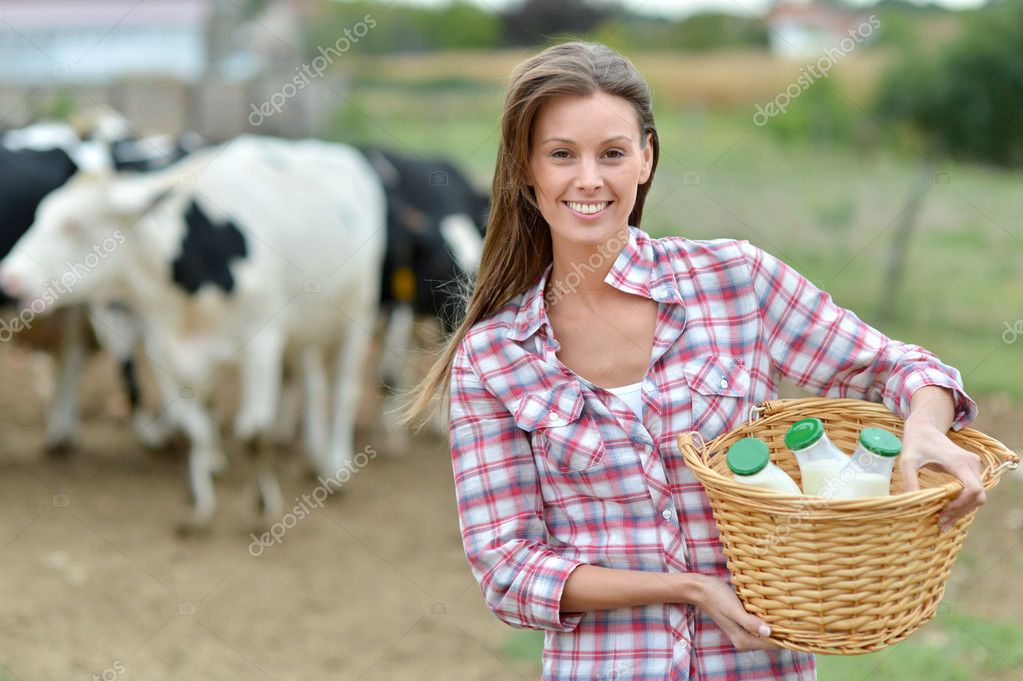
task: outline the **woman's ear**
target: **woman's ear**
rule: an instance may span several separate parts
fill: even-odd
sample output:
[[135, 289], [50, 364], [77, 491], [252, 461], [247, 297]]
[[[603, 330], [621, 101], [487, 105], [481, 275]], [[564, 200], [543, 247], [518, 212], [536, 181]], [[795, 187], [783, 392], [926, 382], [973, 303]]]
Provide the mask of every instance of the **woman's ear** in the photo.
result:
[[646, 133], [645, 143], [642, 148], [642, 153], [643, 163], [640, 175], [640, 185], [644, 184], [649, 180], [651, 172], [653, 160], [653, 138], [652, 133]]

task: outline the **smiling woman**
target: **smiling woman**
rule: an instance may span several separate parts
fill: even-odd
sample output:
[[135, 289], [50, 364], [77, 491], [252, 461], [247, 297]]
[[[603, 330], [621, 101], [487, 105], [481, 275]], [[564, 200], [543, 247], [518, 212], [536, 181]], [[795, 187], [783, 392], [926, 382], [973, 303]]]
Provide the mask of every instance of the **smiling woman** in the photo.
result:
[[[477, 279], [466, 287], [467, 314], [425, 380], [403, 422], [409, 424], [426, 414], [432, 394], [449, 386], [452, 461], [462, 537], [469, 564], [493, 613], [512, 626], [545, 630], [543, 679], [725, 679], [747, 681], [814, 679], [814, 656], [777, 647], [766, 623], [744, 610], [734, 591], [707, 495], [673, 447], [679, 434], [698, 430], [707, 441], [741, 423], [752, 405], [776, 397], [780, 374], [819, 394], [881, 401], [905, 420], [903, 476], [911, 490], [919, 466], [930, 462], [960, 477], [966, 490], [944, 511], [953, 521], [985, 501], [977, 470], [944, 433], [968, 424], [977, 412], [956, 371], [925, 350], [887, 338], [782, 262], [746, 241], [652, 238], [638, 226], [660, 153], [648, 86], [630, 62], [602, 44], [568, 43], [549, 48], [515, 68], [507, 95], [489, 220]], [[631, 400], [622, 388], [638, 390]]]
[[[559, 237], [563, 231], [571, 241], [572, 229], [580, 230], [583, 242], [604, 242], [609, 236], [607, 230], [627, 223], [628, 215], [635, 202], [637, 188], [650, 177], [653, 155], [650, 132], [643, 136], [637, 127], [635, 112], [627, 100], [598, 91], [592, 95], [560, 98], [547, 103], [538, 114], [532, 136], [531, 176], [540, 209], [545, 216], [564, 216], [549, 223]], [[588, 126], [583, 130], [585, 137], [570, 138], [565, 131], [577, 128], [576, 122], [589, 116]], [[588, 222], [605, 226], [602, 230]]]

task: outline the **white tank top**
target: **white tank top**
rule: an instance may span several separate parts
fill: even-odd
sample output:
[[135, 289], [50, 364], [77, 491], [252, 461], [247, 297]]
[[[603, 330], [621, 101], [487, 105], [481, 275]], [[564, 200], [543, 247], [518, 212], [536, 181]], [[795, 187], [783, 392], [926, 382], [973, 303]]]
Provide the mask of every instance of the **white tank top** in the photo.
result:
[[632, 384], [614, 388], [606, 388], [607, 391], [614, 394], [627, 403], [639, 419], [642, 420], [642, 410], [643, 406], [642, 397], [642, 381]]

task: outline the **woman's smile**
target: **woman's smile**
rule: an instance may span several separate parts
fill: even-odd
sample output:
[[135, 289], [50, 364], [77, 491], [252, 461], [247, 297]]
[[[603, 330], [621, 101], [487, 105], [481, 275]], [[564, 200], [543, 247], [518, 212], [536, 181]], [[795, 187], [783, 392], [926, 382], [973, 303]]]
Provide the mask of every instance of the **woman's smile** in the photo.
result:
[[597, 202], [591, 201], [565, 201], [563, 202], [576, 217], [586, 220], [594, 220], [604, 216], [609, 208], [614, 202], [606, 200]]

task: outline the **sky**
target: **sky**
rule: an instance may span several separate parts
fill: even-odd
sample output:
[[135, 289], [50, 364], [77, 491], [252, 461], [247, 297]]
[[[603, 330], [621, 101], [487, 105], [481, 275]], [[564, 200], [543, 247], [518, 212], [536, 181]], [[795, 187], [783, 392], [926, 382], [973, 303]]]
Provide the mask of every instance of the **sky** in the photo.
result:
[[[621, 4], [630, 9], [650, 14], [662, 14], [675, 17], [684, 16], [695, 11], [712, 9], [739, 14], [751, 13], [762, 14], [768, 5], [770, 0], [620, 0]], [[937, 0], [938, 4], [951, 8], [960, 9], [981, 6], [985, 0]], [[516, 0], [468, 0], [474, 4], [499, 10], [516, 3]], [[424, 5], [444, 5], [450, 0], [404, 0]], [[873, 4], [873, 2], [858, 2], [858, 4]]]

